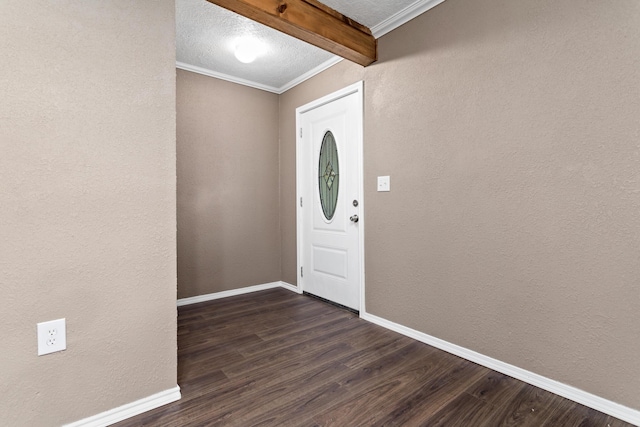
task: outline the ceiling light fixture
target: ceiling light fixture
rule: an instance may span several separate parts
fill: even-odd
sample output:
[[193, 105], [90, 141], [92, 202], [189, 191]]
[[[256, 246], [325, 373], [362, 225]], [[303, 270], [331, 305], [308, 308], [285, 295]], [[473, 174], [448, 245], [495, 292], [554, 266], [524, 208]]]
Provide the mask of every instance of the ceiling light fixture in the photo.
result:
[[236, 58], [241, 62], [245, 63], [249, 63], [253, 62], [262, 51], [262, 46], [258, 41], [245, 39], [241, 41], [236, 45], [234, 53]]

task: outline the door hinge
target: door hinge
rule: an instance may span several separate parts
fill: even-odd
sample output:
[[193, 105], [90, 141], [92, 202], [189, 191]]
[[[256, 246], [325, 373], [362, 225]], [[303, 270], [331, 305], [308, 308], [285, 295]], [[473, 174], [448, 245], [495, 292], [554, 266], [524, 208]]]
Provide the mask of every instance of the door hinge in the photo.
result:
[[300, 197], [300, 207], [303, 207], [303, 199], [304, 198]]
[[301, 265], [301, 273], [300, 274], [302, 278], [303, 276], [303, 268]]

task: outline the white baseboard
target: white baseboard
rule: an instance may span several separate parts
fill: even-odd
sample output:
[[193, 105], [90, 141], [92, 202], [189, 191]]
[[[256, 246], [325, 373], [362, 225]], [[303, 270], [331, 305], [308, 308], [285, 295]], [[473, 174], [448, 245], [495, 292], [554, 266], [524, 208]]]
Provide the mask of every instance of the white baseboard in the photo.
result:
[[490, 357], [474, 351], [404, 326], [366, 312], [361, 312], [359, 316], [363, 319], [427, 344], [486, 367], [538, 387], [586, 406], [620, 419], [633, 424], [640, 426], [640, 411], [633, 409], [565, 384]]
[[254, 292], [266, 290], [280, 287], [297, 293], [301, 293], [296, 286], [280, 281], [275, 282], [257, 285], [219, 292], [207, 294], [199, 296], [185, 298], [177, 300], [177, 305], [178, 307], [192, 304], [214, 300]]
[[65, 425], [65, 427], [105, 427], [162, 406], [176, 401], [181, 398], [180, 388], [177, 386], [173, 388], [124, 405], [102, 413]]
[[301, 288], [291, 284], [284, 282], [280, 281], [280, 286], [283, 288], [299, 294], [302, 294], [302, 290]]

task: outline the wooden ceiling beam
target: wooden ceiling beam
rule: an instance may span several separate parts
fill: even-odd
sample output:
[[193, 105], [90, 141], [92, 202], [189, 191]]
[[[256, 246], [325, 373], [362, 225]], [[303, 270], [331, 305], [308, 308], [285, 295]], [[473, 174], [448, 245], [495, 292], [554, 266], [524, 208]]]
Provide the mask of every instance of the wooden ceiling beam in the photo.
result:
[[356, 22], [323, 4], [315, 0], [206, 0], [212, 3], [316, 46], [349, 60], [364, 66], [369, 65], [377, 60], [377, 42], [368, 28]]

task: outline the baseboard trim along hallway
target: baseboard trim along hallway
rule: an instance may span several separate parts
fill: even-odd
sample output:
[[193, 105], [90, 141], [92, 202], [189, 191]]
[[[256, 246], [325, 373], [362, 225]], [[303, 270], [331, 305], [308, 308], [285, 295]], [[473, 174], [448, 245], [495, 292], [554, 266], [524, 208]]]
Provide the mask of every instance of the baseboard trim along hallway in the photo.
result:
[[640, 426], [640, 411], [622, 405], [571, 386], [559, 382], [543, 376], [509, 364], [474, 351], [393, 322], [366, 312], [361, 312], [360, 317], [365, 320], [452, 354], [522, 381], [596, 410], [636, 425]]
[[303, 293], [296, 286], [280, 281], [240, 288], [197, 296], [179, 299], [177, 301], [177, 306], [179, 307], [223, 298], [271, 289], [280, 287], [296, 293]]
[[175, 387], [167, 390], [104, 412], [72, 423], [65, 425], [65, 427], [105, 427], [170, 403], [181, 399], [180, 386]]

